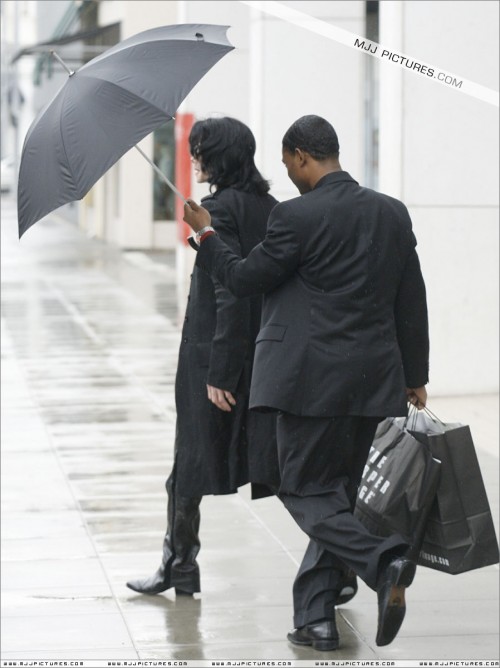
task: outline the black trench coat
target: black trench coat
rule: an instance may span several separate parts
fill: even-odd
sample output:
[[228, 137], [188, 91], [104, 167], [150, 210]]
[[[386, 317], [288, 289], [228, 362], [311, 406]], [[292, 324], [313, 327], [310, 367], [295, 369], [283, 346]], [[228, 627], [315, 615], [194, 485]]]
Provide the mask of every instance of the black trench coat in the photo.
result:
[[[260, 327], [262, 296], [236, 298], [196, 266], [193, 271], [180, 347], [175, 390], [177, 417], [175, 452], [175, 476], [178, 492], [183, 496], [234, 493], [238, 487], [249, 482], [259, 483], [253, 487], [253, 498], [266, 494], [259, 485], [278, 485], [278, 469], [275, 436], [275, 416], [271, 414], [248, 413], [248, 400], [256, 336]], [[269, 213], [277, 202], [271, 195], [260, 196], [227, 187], [202, 200], [203, 206], [212, 214], [212, 223], [218, 235], [243, 259], [265, 236]], [[232, 391], [237, 403], [230, 413], [225, 413], [213, 405], [207, 398], [207, 383], [220, 389]]]

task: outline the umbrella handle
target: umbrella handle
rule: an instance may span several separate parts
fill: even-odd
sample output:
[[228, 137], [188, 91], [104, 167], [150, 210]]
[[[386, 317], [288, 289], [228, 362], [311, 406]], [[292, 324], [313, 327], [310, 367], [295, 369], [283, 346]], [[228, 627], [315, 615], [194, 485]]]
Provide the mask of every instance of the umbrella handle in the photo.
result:
[[144, 158], [153, 168], [156, 172], [171, 189], [186, 205], [187, 201], [177, 188], [175, 186], [157, 166], [136, 144], [134, 147]]

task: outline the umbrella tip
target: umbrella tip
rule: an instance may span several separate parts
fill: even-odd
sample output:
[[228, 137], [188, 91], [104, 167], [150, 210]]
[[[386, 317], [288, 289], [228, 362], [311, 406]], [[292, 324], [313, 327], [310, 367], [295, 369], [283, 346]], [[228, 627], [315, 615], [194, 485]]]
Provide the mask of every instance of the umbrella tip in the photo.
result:
[[70, 78], [71, 77], [76, 73], [74, 71], [70, 69], [62, 59], [57, 53], [54, 49], [50, 49], [50, 53], [63, 67], [67, 72]]
[[204, 37], [202, 33], [197, 32], [195, 35], [198, 41], [204, 41]]

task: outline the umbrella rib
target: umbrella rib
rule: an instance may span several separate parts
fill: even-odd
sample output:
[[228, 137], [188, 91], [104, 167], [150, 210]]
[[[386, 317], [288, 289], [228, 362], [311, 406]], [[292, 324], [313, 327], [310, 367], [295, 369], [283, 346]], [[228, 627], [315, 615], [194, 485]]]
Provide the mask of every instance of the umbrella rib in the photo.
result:
[[[71, 175], [71, 179], [73, 184], [75, 184], [75, 180], [73, 172], [65, 144], [64, 136], [62, 128], [62, 124], [63, 114], [61, 113], [59, 117], [59, 129], [61, 140], [61, 144], [63, 148], [66, 159], [66, 162]], [[62, 106], [63, 108], [65, 103], [66, 97], [64, 94], [61, 107]], [[79, 191], [78, 189], [78, 194], [80, 194]]]

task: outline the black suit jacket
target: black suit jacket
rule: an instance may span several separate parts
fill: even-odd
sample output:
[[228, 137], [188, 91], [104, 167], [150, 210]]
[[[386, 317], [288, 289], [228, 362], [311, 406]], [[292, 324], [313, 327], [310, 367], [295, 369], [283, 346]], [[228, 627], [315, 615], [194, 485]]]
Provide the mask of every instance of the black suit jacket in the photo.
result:
[[216, 236], [208, 237], [201, 246], [196, 262], [239, 297], [265, 292], [261, 329], [257, 337], [250, 400], [251, 408], [271, 408], [298, 415], [329, 417], [342, 415], [381, 416], [406, 415], [407, 409], [405, 387], [418, 387], [428, 383], [428, 356], [429, 352], [426, 292], [415, 247], [416, 242], [406, 207], [398, 200], [359, 186], [347, 172], [339, 171], [324, 176], [310, 193], [277, 205], [271, 214], [265, 239], [242, 261]]

